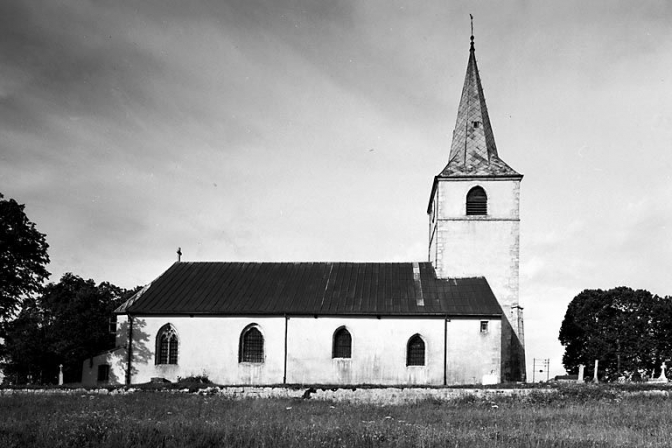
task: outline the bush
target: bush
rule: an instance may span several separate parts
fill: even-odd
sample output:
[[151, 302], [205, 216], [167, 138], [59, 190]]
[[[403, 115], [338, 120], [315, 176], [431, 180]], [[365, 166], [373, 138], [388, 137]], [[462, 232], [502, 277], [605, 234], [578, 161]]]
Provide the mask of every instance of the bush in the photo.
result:
[[203, 375], [191, 376], [183, 378], [178, 377], [177, 382], [178, 385], [182, 385], [205, 384], [213, 384], [211, 380], [207, 377], [204, 373]]

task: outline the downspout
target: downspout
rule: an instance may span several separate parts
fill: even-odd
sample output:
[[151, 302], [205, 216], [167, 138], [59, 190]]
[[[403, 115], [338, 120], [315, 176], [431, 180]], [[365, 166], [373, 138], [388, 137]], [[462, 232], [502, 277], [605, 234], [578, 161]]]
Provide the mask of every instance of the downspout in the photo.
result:
[[287, 341], [288, 329], [288, 322], [289, 318], [285, 313], [285, 322], [284, 343], [284, 356], [283, 377], [283, 384], [286, 384], [287, 374], [287, 349], [288, 345]]
[[446, 386], [447, 384], [447, 324], [449, 320], [447, 315], [444, 319], [444, 345], [443, 372], [443, 385]]
[[129, 312], [128, 317], [129, 326], [128, 331], [127, 354], [127, 360], [126, 381], [126, 385], [130, 386], [132, 377], [132, 351], [133, 347], [132, 343], [133, 339], [133, 319]]

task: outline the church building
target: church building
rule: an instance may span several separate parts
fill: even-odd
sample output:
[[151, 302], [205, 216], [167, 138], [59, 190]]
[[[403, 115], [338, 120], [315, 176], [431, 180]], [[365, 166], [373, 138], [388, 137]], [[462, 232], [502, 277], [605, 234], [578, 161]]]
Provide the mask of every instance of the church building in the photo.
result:
[[428, 260], [402, 263], [305, 262], [295, 263], [207, 262], [177, 262], [118, 309], [116, 348], [83, 362], [83, 384], [139, 384], [160, 377], [171, 381], [190, 376], [205, 376], [218, 385], [327, 384], [430, 385], [485, 384], [525, 380], [523, 316], [519, 301], [519, 198], [522, 176], [499, 158], [481, 84], [472, 37], [467, 68], [447, 165], [433, 179], [427, 210], [429, 223]]

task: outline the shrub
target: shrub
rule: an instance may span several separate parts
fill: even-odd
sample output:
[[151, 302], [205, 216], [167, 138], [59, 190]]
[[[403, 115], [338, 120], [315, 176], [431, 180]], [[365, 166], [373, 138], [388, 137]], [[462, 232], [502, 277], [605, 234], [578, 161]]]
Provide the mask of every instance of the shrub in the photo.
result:
[[177, 382], [178, 385], [182, 385], [203, 384], [213, 384], [211, 380], [204, 374], [201, 375], [191, 376], [183, 378], [178, 377]]

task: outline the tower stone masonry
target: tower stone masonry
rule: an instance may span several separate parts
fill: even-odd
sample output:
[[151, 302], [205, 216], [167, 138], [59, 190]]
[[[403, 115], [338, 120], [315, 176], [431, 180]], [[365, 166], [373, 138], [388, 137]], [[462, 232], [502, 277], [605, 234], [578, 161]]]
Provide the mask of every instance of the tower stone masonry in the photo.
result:
[[498, 155], [475, 56], [474, 40], [472, 35], [468, 64], [454, 130], [448, 164], [434, 179], [428, 210], [429, 220], [429, 258], [439, 278], [469, 277], [485, 277], [502, 308], [504, 318], [502, 324], [502, 379], [506, 381], [524, 381], [525, 361], [522, 308], [519, 303], [520, 185], [523, 176], [506, 164]]

